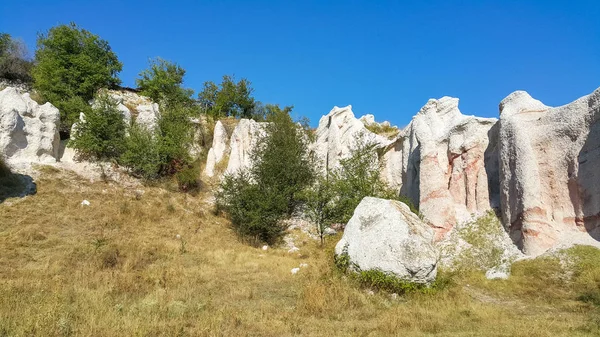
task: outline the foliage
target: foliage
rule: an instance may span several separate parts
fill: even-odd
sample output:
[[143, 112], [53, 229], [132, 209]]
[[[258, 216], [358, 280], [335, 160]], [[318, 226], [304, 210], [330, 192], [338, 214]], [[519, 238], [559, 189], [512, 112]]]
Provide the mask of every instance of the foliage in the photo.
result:
[[126, 142], [126, 149], [121, 158], [120, 162], [131, 170], [133, 175], [149, 180], [174, 174], [189, 167], [191, 163], [189, 148], [193, 138], [190, 116], [193, 111], [191, 108], [180, 105], [164, 106], [155, 130], [148, 130], [143, 127], [134, 125]]
[[160, 156], [162, 165], [161, 172], [164, 175], [170, 175], [177, 172], [192, 162], [189, 153], [189, 147], [193, 140], [193, 127], [190, 118], [193, 113], [193, 109], [178, 104], [171, 106], [164, 106], [162, 110], [163, 112], [158, 121], [158, 126], [157, 130], [160, 148]]
[[184, 104], [189, 105], [192, 101], [191, 97], [194, 92], [190, 89], [186, 89], [182, 88], [183, 81], [186, 71], [181, 67], [175, 63], [159, 58], [149, 60], [149, 68], [143, 71], [139, 74], [140, 78], [136, 80], [137, 86], [141, 89], [141, 93], [155, 101], [170, 105], [177, 104]]
[[200, 166], [198, 161], [184, 168], [175, 174], [176, 179], [178, 184], [179, 190], [183, 192], [189, 192], [196, 193], [201, 186], [200, 175]]
[[315, 183], [305, 189], [302, 195], [304, 214], [315, 224], [315, 228], [320, 238], [321, 244], [322, 246], [324, 243], [325, 232], [335, 220], [335, 203], [334, 201], [337, 194], [333, 183], [328, 176], [321, 176], [316, 179]]
[[160, 145], [160, 141], [153, 132], [142, 126], [137, 125], [133, 125], [130, 129], [129, 135], [126, 139], [125, 151], [120, 158], [120, 163], [129, 169], [134, 176], [140, 177], [148, 180], [158, 178], [161, 167]]
[[303, 129], [298, 128], [286, 111], [279, 109], [274, 115], [270, 116], [264, 134], [258, 138], [255, 151], [251, 155], [253, 167], [225, 177], [217, 195], [217, 204], [220, 209], [226, 211], [229, 215], [235, 228], [242, 236], [255, 238], [268, 243], [272, 243], [278, 239], [284, 229], [280, 221], [290, 216], [302, 202], [300, 195], [302, 190], [314, 180], [315, 172], [308, 151], [308, 143]]
[[333, 212], [333, 216], [334, 222], [345, 223], [351, 218], [355, 209], [363, 198], [368, 196], [389, 199], [398, 200], [407, 204], [413, 213], [418, 214], [418, 210], [414, 206], [408, 199], [389, 187], [382, 179], [376, 144], [370, 143], [357, 142], [348, 158], [340, 160], [339, 169], [332, 171], [331, 176], [337, 196], [335, 200], [335, 206]]
[[125, 139], [127, 132], [127, 127], [122, 114], [118, 109], [118, 103], [107, 94], [101, 94], [96, 98], [91, 110], [85, 116], [85, 121], [78, 122], [74, 137], [71, 140], [71, 145], [77, 150], [78, 154], [84, 158], [97, 160], [118, 159], [125, 149]]
[[28, 83], [32, 81], [31, 74], [32, 63], [28, 58], [28, 53], [25, 44], [20, 40], [13, 39], [8, 33], [0, 33], [0, 77], [12, 81], [18, 81]]
[[120, 83], [117, 74], [122, 70], [122, 65], [108, 43], [96, 35], [72, 23], [68, 25], [61, 25], [53, 27], [45, 34], [39, 34], [37, 42], [37, 49], [35, 55], [35, 65], [32, 72], [35, 87], [45, 99], [49, 101], [61, 111], [61, 130], [68, 132], [73, 122], [77, 120], [80, 112], [89, 112], [88, 100], [92, 99], [97, 90], [104, 87], [114, 87]]
[[254, 118], [255, 114], [255, 101], [252, 96], [253, 90], [251, 86], [251, 82], [246, 79], [242, 79], [237, 82], [232, 76], [224, 75], [220, 86], [211, 81], [205, 82], [203, 90], [199, 93], [198, 98], [204, 112], [215, 120], [225, 117], [248, 118]]

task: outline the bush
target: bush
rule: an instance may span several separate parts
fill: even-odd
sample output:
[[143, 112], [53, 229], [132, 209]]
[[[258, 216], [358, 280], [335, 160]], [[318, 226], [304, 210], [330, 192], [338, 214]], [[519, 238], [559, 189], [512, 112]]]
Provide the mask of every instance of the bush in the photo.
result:
[[340, 223], [346, 223], [352, 216], [356, 207], [364, 197], [376, 197], [380, 198], [398, 200], [407, 204], [413, 213], [418, 214], [418, 210], [414, 206], [407, 197], [402, 196], [396, 191], [391, 188], [382, 180], [380, 166], [376, 144], [358, 142], [351, 151], [350, 157], [340, 160], [340, 168], [331, 173], [332, 184], [336, 192], [335, 205], [333, 212], [332, 221]]
[[125, 150], [120, 159], [121, 164], [129, 168], [132, 174], [137, 177], [143, 178], [147, 180], [158, 178], [161, 167], [160, 147], [158, 138], [155, 133], [141, 126], [135, 125], [130, 130], [129, 137], [126, 138]]
[[118, 103], [106, 94], [102, 94], [96, 99], [92, 108], [89, 113], [85, 115], [85, 121], [80, 121], [77, 125], [74, 137], [71, 141], [71, 145], [76, 149], [78, 154], [84, 158], [97, 160], [118, 159], [125, 150], [127, 127], [122, 114], [118, 109]]
[[4, 33], [0, 33], [0, 77], [12, 81], [17, 81], [27, 83], [32, 82], [31, 73], [32, 63], [28, 58], [28, 54], [26, 46], [22, 41], [13, 39], [9, 34]]
[[240, 235], [257, 239], [271, 244], [278, 239], [285, 228], [280, 221], [290, 216], [302, 202], [300, 195], [302, 190], [313, 181], [316, 175], [308, 150], [308, 143], [305, 131], [297, 126], [292, 120], [287, 111], [277, 108], [274, 114], [268, 118], [270, 123], [266, 126], [265, 135], [259, 138], [256, 149], [251, 155], [253, 165], [250, 169], [242, 170], [232, 175], [226, 176], [221, 184], [217, 197], [217, 208], [226, 211], [231, 218], [233, 225]]
[[151, 98], [155, 101], [170, 105], [175, 104], [191, 104], [191, 100], [192, 90], [182, 88], [183, 78], [186, 71], [176, 64], [160, 58], [150, 59], [150, 67], [140, 73], [140, 78], [136, 80], [136, 84], [141, 90], [142, 94]]
[[93, 98], [98, 89], [114, 87], [120, 83], [117, 74], [122, 70], [122, 65], [106, 41], [72, 23], [68, 25], [61, 25], [51, 28], [46, 34], [42, 34], [38, 37], [35, 64], [32, 73], [34, 80], [34, 86], [46, 100], [50, 102], [61, 111], [61, 131], [69, 133], [71, 125], [76, 122], [80, 112], [89, 113], [89, 107], [87, 102]]

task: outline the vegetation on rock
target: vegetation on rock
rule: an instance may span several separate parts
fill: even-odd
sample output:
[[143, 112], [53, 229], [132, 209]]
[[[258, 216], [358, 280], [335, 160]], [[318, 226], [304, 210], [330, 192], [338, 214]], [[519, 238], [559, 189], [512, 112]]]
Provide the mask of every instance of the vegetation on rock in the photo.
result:
[[80, 112], [90, 112], [89, 102], [100, 88], [111, 88], [121, 83], [117, 76], [123, 67], [107, 41], [94, 34], [71, 23], [71, 24], [52, 27], [46, 34], [39, 34], [35, 56], [35, 64], [32, 72], [34, 80], [34, 86], [46, 100], [50, 102], [61, 111], [61, 130], [68, 133], [72, 124], [77, 120]]

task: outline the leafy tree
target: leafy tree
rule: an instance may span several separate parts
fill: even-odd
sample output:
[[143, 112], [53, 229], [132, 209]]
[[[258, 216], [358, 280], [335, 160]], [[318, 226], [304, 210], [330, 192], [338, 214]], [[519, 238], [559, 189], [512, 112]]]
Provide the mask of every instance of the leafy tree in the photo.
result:
[[273, 109], [274, 114], [269, 116], [264, 135], [259, 137], [255, 150], [251, 155], [253, 165], [250, 168], [225, 177], [217, 195], [217, 204], [219, 208], [227, 212], [230, 216], [233, 224], [241, 235], [254, 238], [269, 243], [276, 241], [285, 228], [281, 225], [281, 220], [290, 217], [302, 202], [301, 193], [314, 179], [316, 175], [308, 149], [308, 139], [304, 130], [294, 123], [288, 113], [289, 109], [282, 109], [278, 107]]
[[335, 203], [337, 195], [334, 182], [327, 176], [321, 176], [316, 179], [315, 183], [307, 188], [302, 195], [302, 199], [304, 203], [303, 208], [305, 215], [312, 221], [319, 236], [322, 246], [324, 243], [324, 237], [326, 231], [336, 219], [335, 215], [336, 207]]
[[100, 88], [113, 87], [121, 83], [117, 75], [122, 70], [122, 65], [106, 40], [104, 40], [88, 31], [80, 28], [76, 24], [54, 26], [46, 33], [38, 36], [34, 67], [32, 73], [34, 80], [34, 86], [45, 99], [49, 101], [61, 111], [61, 130], [68, 133], [72, 123], [76, 121], [81, 111], [89, 112], [90, 108], [87, 103]]
[[175, 104], [191, 104], [193, 91], [189, 89], [182, 88], [183, 80], [186, 71], [181, 67], [175, 63], [160, 58], [150, 59], [150, 67], [139, 74], [140, 78], [136, 80], [137, 86], [141, 89], [141, 93], [151, 98], [155, 101], [170, 105]]
[[26, 46], [22, 41], [13, 39], [9, 34], [4, 33], [0, 33], [0, 78], [4, 78], [13, 81], [17, 81], [29, 83], [32, 80], [31, 75], [32, 62], [28, 58], [28, 54]]
[[332, 183], [337, 195], [332, 217], [334, 222], [345, 223], [351, 218], [355, 209], [363, 198], [367, 196], [398, 200], [407, 204], [414, 213], [418, 214], [418, 212], [408, 198], [399, 195], [399, 193], [388, 186], [382, 179], [376, 144], [357, 142], [351, 152], [350, 157], [340, 160], [340, 168], [331, 173]]
[[122, 114], [118, 109], [118, 103], [107, 94], [101, 94], [96, 99], [91, 109], [85, 116], [85, 121], [78, 122], [74, 137], [72, 137], [71, 144], [76, 150], [78, 154], [86, 158], [98, 160], [113, 159], [118, 159], [125, 149], [125, 139], [127, 132], [127, 127]]
[[205, 82], [203, 91], [199, 93], [198, 98], [203, 109], [207, 114], [215, 119], [225, 117], [248, 118], [254, 118], [255, 99], [251, 96], [254, 90], [251, 87], [251, 82], [246, 79], [242, 79], [237, 82], [232, 76], [225, 75], [220, 85], [216, 85], [213, 81]]

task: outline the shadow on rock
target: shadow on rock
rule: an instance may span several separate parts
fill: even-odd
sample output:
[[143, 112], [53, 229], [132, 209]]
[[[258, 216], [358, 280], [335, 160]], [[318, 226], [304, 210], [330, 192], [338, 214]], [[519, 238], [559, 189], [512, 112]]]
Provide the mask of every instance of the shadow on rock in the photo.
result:
[[8, 176], [0, 178], [0, 203], [3, 203], [6, 199], [11, 198], [18, 198], [27, 196], [35, 194], [37, 190], [36, 185], [31, 176], [20, 174], [11, 174]]

